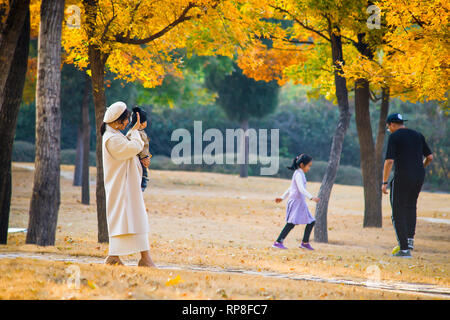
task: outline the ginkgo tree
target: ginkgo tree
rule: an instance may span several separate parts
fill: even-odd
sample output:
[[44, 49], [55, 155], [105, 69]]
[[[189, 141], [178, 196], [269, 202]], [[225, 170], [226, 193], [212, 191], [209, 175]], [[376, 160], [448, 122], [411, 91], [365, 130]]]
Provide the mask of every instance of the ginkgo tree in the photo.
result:
[[[399, 32], [399, 28], [416, 29], [414, 16], [421, 18], [431, 7], [442, 15], [433, 21], [445, 21], [445, 10], [438, 10], [440, 0], [435, 1], [435, 6], [423, 5], [418, 1], [408, 7], [386, 1], [376, 10], [378, 23], [377, 29], [369, 26], [371, 1], [328, 1], [269, 1], [259, 7], [262, 21], [271, 32], [267, 36], [273, 43], [270, 49], [261, 41], [254, 44], [239, 58], [239, 62], [247, 75], [268, 81], [275, 78], [281, 83], [288, 80], [312, 86], [309, 96], [315, 97], [322, 95], [339, 103], [339, 99], [335, 71], [340, 69], [340, 75], [345, 78], [347, 87], [344, 91], [354, 92], [356, 120], [360, 145], [365, 201], [364, 226], [381, 226], [381, 195], [380, 188], [382, 151], [385, 133], [385, 120], [388, 111], [390, 95], [404, 97], [407, 93], [415, 102], [424, 93], [423, 89], [414, 87], [427, 79], [426, 72], [431, 80], [438, 75], [447, 80], [443, 73], [448, 69], [444, 61], [448, 50], [442, 50], [445, 32], [442, 28], [432, 33], [437, 39], [433, 46], [437, 62], [430, 64], [428, 59], [427, 71], [420, 70], [426, 60], [422, 59], [425, 45], [421, 47], [421, 52], [416, 52], [414, 41], [410, 43], [411, 56], [416, 56], [422, 61], [405, 63], [402, 59], [411, 59], [409, 52], [402, 49], [403, 38], [412, 39], [410, 35], [404, 35], [409, 31]], [[370, 99], [374, 99], [377, 92], [381, 95], [381, 109], [376, 142], [373, 138], [369, 109]], [[326, 203], [318, 203], [317, 212], [318, 221], [315, 234], [315, 240], [326, 241]], [[344, 60], [339, 61], [330, 58], [333, 48], [329, 28], [330, 22], [335, 23], [337, 34], [340, 38]], [[441, 99], [445, 92], [446, 82], [444, 81], [441, 89], [428, 95], [427, 99]], [[409, 14], [409, 25], [400, 23], [398, 15]], [[331, 181], [326, 174], [322, 187]], [[328, 202], [327, 193], [323, 193], [321, 188], [321, 194]], [[291, 20], [291, 25], [279, 23]], [[421, 35], [412, 38], [416, 39], [427, 38]], [[389, 14], [383, 13], [390, 6]], [[436, 65], [440, 65], [441, 69], [436, 71]], [[403, 77], [411, 77], [406, 82]]]
[[106, 106], [104, 75], [106, 69], [116, 74], [118, 78], [128, 81], [140, 81], [144, 87], [153, 87], [161, 84], [166, 74], [181, 75], [180, 66], [182, 62], [178, 50], [184, 48], [189, 54], [196, 53], [203, 55], [221, 55], [231, 57], [249, 42], [252, 37], [249, 27], [253, 20], [241, 10], [246, 1], [236, 1], [202, 0], [198, 1], [178, 0], [153, 1], [145, 0], [136, 1], [126, 0], [84, 0], [75, 3], [80, 12], [80, 28], [65, 28], [62, 43], [67, 56], [65, 61], [86, 70], [91, 77], [95, 109], [97, 140], [97, 178], [96, 195], [99, 233], [98, 238], [99, 242], [108, 242], [108, 235], [106, 221], [105, 193], [103, 183], [103, 176], [100, 128]]
[[[351, 116], [349, 106], [349, 85], [343, 74], [342, 67], [345, 63], [344, 57], [345, 39], [348, 35], [342, 27], [344, 22], [353, 12], [356, 6], [354, 1], [335, 1], [331, 0], [311, 1], [288, 1], [274, 0], [263, 2], [253, 1], [254, 11], [262, 13], [259, 20], [260, 29], [268, 32], [260, 34], [260, 39], [267, 39], [271, 41], [270, 49], [261, 41], [254, 41], [238, 59], [238, 63], [247, 75], [259, 80], [266, 80], [277, 79], [281, 84], [291, 79], [294, 83], [307, 84], [313, 88], [311, 96], [323, 95], [336, 103], [339, 109], [339, 119], [333, 137], [327, 169], [320, 188], [318, 196], [320, 200], [316, 209], [316, 218], [317, 222], [314, 236], [316, 241], [328, 242], [327, 223], [327, 213], [329, 200], [339, 164], [344, 138], [349, 125]], [[283, 24], [287, 20], [290, 24]]]
[[448, 106], [448, 86], [450, 75], [449, 67], [450, 47], [450, 13], [450, 4], [443, 0], [434, 0], [422, 1], [418, 0], [398, 1], [381, 0], [374, 2], [380, 9], [384, 31], [382, 36], [380, 49], [377, 59], [368, 59], [364, 56], [359, 57], [358, 64], [347, 65], [344, 69], [347, 78], [354, 79], [363, 76], [369, 79], [374, 88], [388, 86], [391, 92], [391, 96], [412, 102], [436, 101]]
[[[361, 13], [345, 27], [354, 32], [349, 43], [357, 49], [356, 59], [342, 68], [347, 79], [355, 82], [355, 117], [360, 143], [361, 164], [363, 177], [365, 205], [364, 226], [381, 226], [382, 219], [380, 186], [382, 177], [382, 152], [385, 133], [385, 120], [388, 112], [390, 96], [414, 102], [439, 101], [444, 104], [448, 101], [448, 69], [448, 10], [442, 9], [443, 2], [438, 0], [424, 2], [420, 1], [397, 2], [385, 1], [375, 2], [379, 17], [379, 29], [369, 30], [364, 26], [365, 22]], [[370, 122], [369, 99], [376, 92], [380, 92], [382, 101], [376, 142], [374, 141]]]

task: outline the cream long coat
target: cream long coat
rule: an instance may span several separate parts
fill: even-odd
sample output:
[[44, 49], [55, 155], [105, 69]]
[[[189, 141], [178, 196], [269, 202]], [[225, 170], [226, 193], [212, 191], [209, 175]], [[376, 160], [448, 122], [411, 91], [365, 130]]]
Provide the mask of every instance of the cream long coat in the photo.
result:
[[107, 220], [109, 236], [114, 236], [128, 234], [149, 233], [148, 218], [141, 189], [142, 169], [138, 159], [136, 155], [142, 150], [144, 144], [137, 130], [130, 130], [127, 138], [119, 131], [114, 129], [106, 124], [106, 130], [103, 136], [102, 146], [103, 158], [104, 182], [106, 197], [106, 204]]

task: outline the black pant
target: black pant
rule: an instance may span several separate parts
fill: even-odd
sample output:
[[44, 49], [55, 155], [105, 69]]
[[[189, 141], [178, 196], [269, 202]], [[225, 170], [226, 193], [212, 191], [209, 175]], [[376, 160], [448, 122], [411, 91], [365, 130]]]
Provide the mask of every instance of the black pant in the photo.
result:
[[390, 199], [392, 210], [392, 221], [401, 250], [408, 250], [407, 238], [414, 238], [416, 225], [417, 211], [417, 201], [424, 179], [424, 172], [416, 175], [402, 176], [396, 176], [390, 183], [391, 190], [390, 191]]
[[[295, 227], [295, 224], [289, 223], [287, 223], [281, 232], [277, 240], [277, 242], [283, 242], [284, 240], [292, 229]], [[302, 242], [306, 243], [309, 242], [310, 235], [312, 230], [315, 223], [315, 221], [314, 221], [309, 224], [306, 225]]]
[[140, 161], [143, 172], [143, 175], [141, 183], [141, 188], [143, 192], [145, 190], [147, 186], [148, 176], [147, 168], [143, 165], [141, 161]]

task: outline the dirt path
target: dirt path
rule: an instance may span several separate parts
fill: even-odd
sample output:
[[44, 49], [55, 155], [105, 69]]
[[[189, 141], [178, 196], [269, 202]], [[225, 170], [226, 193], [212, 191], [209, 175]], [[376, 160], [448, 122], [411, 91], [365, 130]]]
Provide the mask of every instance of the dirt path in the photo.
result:
[[[209, 272], [213, 273], [228, 274], [237, 274], [250, 275], [268, 278], [273, 278], [308, 281], [323, 283], [339, 284], [363, 287], [370, 289], [394, 292], [397, 293], [410, 293], [427, 296], [431, 298], [450, 299], [450, 288], [436, 286], [431, 284], [415, 283], [376, 281], [362, 281], [345, 279], [325, 278], [306, 274], [266, 272], [238, 269], [227, 269], [210, 266], [180, 265], [158, 265], [159, 269]], [[8, 259], [25, 258], [49, 261], [56, 261], [86, 264], [94, 263], [97, 264], [103, 264], [103, 259], [87, 256], [74, 256], [57, 254], [37, 253], [15, 252], [1, 252], [0, 259]], [[124, 261], [126, 265], [133, 266], [138, 264], [134, 261]]]

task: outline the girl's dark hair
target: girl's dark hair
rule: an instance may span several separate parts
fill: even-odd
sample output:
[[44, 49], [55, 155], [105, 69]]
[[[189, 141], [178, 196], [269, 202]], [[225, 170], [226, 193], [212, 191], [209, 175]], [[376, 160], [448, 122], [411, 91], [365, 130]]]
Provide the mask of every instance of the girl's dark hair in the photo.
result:
[[305, 166], [312, 161], [312, 157], [306, 154], [301, 154], [294, 158], [291, 166], [286, 168], [291, 170], [295, 170], [299, 168], [300, 168], [300, 164], [302, 164]]
[[[119, 118], [114, 121], [119, 121], [121, 123], [127, 119], [128, 118], [129, 118], [131, 113], [130, 112], [128, 109], [125, 109], [123, 113], [121, 114]], [[106, 124], [107, 123], [103, 122], [102, 123], [100, 130], [102, 136], [103, 136], [106, 130]]]

